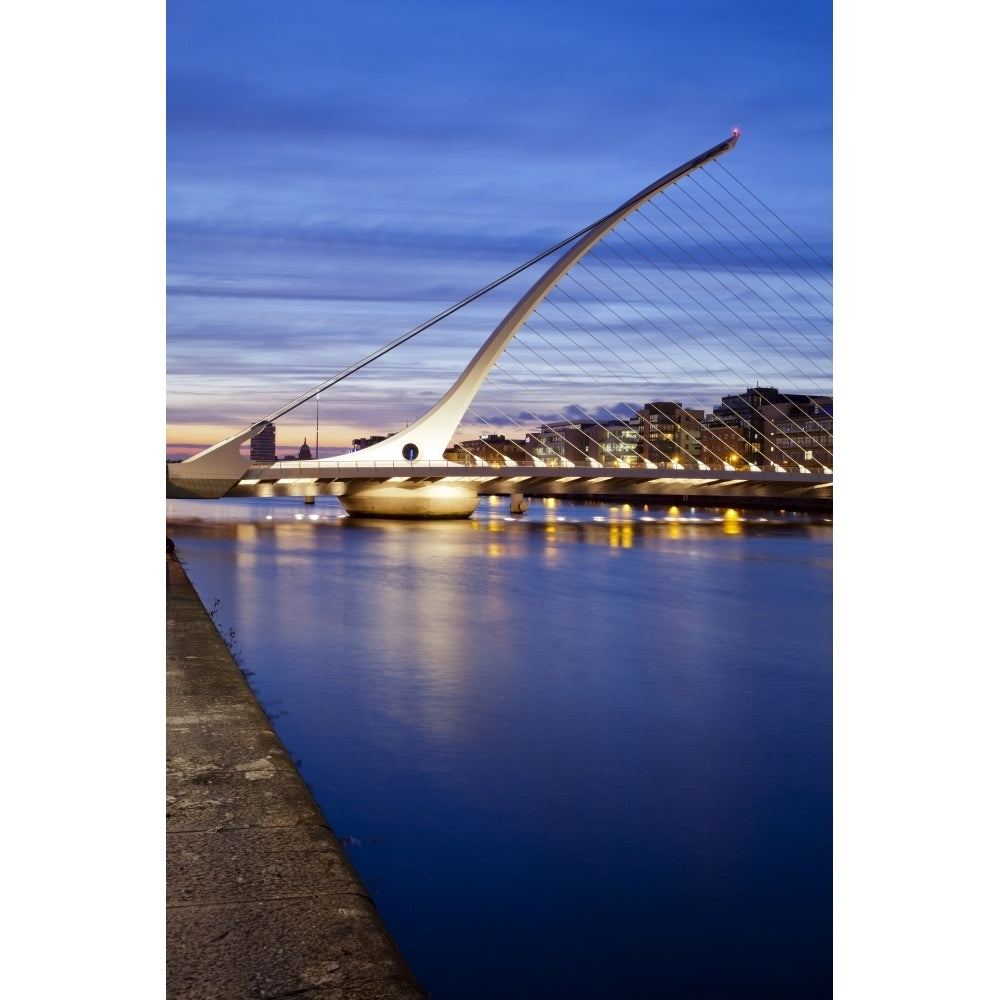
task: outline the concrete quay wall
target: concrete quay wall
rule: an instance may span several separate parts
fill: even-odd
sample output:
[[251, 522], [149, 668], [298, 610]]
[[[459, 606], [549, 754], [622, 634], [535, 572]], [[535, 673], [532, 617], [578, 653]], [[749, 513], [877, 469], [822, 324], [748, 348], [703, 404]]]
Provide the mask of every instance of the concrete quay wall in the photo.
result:
[[168, 553], [166, 599], [166, 995], [169, 1000], [235, 1000], [302, 995], [315, 1000], [427, 1000], [424, 993], [384, 925], [370, 897], [191, 584], [176, 554]]

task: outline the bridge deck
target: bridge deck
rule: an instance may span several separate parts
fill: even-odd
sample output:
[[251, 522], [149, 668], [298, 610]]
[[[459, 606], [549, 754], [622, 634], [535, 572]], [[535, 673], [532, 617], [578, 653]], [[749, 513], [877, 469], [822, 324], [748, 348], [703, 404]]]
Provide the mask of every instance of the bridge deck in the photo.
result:
[[684, 497], [738, 501], [742, 498], [798, 499], [812, 501], [832, 501], [833, 474], [790, 472], [762, 472], [670, 469], [512, 466], [502, 467], [468, 467], [442, 464], [350, 465], [322, 465], [315, 462], [285, 463], [252, 469], [229, 492], [229, 496], [291, 496], [342, 495], [354, 484], [391, 482], [414, 484], [436, 482], [464, 483], [474, 487], [480, 495], [505, 495], [516, 493], [532, 496], [633, 496], [647, 499]]

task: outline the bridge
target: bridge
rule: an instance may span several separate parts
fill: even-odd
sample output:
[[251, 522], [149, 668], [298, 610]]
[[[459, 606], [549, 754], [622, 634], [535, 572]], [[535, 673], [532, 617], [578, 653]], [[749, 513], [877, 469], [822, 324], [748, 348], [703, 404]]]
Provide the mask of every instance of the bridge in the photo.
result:
[[[567, 496], [814, 507], [832, 502], [832, 334], [828, 263], [764, 208], [718, 161], [737, 146], [739, 132], [661, 177], [597, 221], [225, 440], [167, 469], [167, 496], [206, 499], [228, 496], [337, 496], [350, 515], [414, 518], [468, 517], [482, 495]], [[334, 457], [253, 463], [245, 454], [246, 443], [306, 402], [321, 395], [513, 278], [551, 260], [505, 315], [439, 401], [404, 429]], [[517, 428], [509, 434], [482, 434], [483, 427]]]

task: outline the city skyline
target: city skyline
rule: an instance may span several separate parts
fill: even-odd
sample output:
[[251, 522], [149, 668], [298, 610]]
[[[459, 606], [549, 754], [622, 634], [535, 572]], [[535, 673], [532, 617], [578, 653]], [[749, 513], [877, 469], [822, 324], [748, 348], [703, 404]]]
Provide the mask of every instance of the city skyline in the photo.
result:
[[[433, 2], [415, 9], [395, 2], [358, 6], [301, 2], [286, 6], [172, 3], [167, 10], [167, 458], [188, 456], [264, 416], [600, 216], [658, 176], [740, 129], [744, 133], [728, 167], [821, 254], [831, 252], [831, 10], [829, 5], [707, 3], [693, 11], [676, 3], [575, 4], [568, 19], [565, 5], [511, 3], [485, 8]], [[354, 437], [388, 433], [420, 415], [451, 383], [438, 374], [445, 359], [460, 371], [503, 313], [482, 307], [460, 332], [422, 342], [423, 360], [393, 364], [382, 425], [323, 395], [323, 444], [347, 446]], [[278, 424], [279, 452], [313, 440], [313, 412], [307, 406]]]

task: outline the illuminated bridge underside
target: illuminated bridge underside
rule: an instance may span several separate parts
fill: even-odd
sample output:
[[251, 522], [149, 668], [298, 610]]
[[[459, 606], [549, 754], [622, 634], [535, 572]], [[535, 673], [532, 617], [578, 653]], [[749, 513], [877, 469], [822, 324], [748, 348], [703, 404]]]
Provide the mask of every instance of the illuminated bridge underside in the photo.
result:
[[[227, 496], [338, 496], [350, 513], [397, 516], [402, 512], [384, 509], [387, 490], [402, 499], [438, 487], [440, 497], [455, 496], [459, 507], [452, 516], [468, 516], [481, 496], [508, 495], [575, 497], [633, 497], [650, 501], [683, 497], [702, 502], [721, 501], [738, 505], [741, 499], [815, 503], [832, 502], [832, 475], [807, 473], [736, 472], [628, 468], [622, 469], [511, 467], [498, 468], [472, 467], [465, 469], [442, 465], [397, 468], [397, 475], [388, 477], [385, 467], [298, 468], [278, 465], [252, 470], [228, 492]], [[356, 499], [364, 496], [367, 488], [380, 496], [380, 509], [365, 509]], [[422, 516], [418, 509], [411, 516]]]

